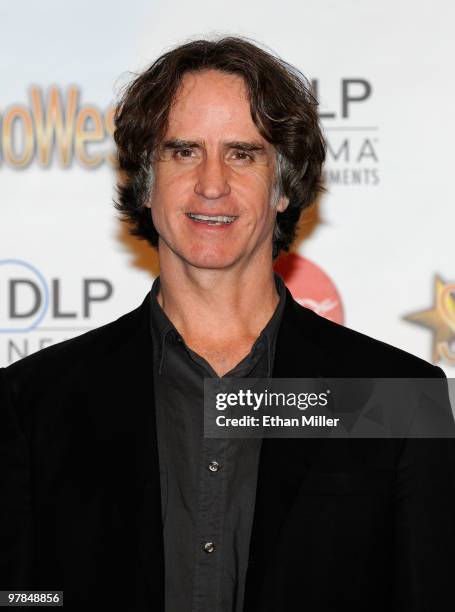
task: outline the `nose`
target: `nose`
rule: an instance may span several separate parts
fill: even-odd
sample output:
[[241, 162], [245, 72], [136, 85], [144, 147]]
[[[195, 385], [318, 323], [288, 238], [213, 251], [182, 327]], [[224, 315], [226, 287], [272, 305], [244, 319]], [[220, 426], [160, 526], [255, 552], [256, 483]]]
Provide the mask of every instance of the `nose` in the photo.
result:
[[228, 170], [223, 161], [215, 155], [214, 157], [205, 159], [198, 167], [198, 172], [195, 187], [195, 193], [207, 199], [217, 199], [230, 193], [230, 188], [228, 178]]

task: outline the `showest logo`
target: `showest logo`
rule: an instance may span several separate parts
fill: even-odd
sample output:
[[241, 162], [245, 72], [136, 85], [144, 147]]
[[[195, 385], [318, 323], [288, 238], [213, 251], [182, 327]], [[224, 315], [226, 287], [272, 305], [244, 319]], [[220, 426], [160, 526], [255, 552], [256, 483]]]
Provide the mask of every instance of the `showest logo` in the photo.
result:
[[30, 101], [29, 106], [15, 104], [6, 109], [0, 116], [2, 126], [1, 135], [1, 152], [0, 165], [6, 165], [15, 168], [25, 168], [34, 162], [44, 168], [48, 167], [55, 156], [62, 167], [71, 166], [74, 160], [85, 168], [95, 168], [106, 162], [115, 163], [112, 143], [114, 107], [101, 112], [95, 105], [80, 106], [80, 90], [75, 86], [68, 87], [65, 97], [57, 86], [53, 86], [48, 89], [46, 97], [39, 86], [32, 86], [29, 93]]

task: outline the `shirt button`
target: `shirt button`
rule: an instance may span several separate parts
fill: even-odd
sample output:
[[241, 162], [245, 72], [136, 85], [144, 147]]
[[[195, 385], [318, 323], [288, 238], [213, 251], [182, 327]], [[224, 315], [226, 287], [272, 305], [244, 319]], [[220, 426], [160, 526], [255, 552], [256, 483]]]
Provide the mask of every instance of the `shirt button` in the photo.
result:
[[207, 553], [211, 553], [215, 550], [215, 546], [213, 542], [206, 542], [204, 546], [204, 551]]
[[216, 461], [211, 461], [208, 466], [208, 469], [212, 472], [217, 472], [220, 468], [221, 467], [219, 463]]

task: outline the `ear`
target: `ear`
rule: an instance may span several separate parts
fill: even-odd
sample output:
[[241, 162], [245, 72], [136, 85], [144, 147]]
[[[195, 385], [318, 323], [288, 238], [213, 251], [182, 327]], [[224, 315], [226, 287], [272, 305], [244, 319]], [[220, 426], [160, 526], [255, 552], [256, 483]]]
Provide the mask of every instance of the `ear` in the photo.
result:
[[279, 212], [281, 213], [285, 211], [289, 204], [289, 201], [287, 197], [282, 196], [278, 201], [278, 203], [276, 207], [277, 212]]

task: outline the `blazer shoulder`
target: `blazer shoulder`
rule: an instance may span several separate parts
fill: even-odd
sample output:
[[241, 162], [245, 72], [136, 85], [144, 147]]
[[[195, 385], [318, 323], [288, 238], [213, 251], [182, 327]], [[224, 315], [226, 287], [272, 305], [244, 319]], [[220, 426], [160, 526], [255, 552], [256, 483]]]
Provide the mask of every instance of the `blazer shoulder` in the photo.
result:
[[107, 358], [129, 344], [136, 335], [142, 332], [147, 320], [147, 296], [141, 305], [132, 311], [111, 322], [76, 337], [45, 348], [10, 365], [4, 369], [4, 374], [12, 386], [23, 386], [32, 381], [40, 381], [40, 385], [45, 383], [47, 379], [57, 380], [58, 376], [66, 373], [98, 366]]
[[316, 342], [323, 351], [331, 355], [338, 364], [344, 364], [350, 368], [352, 363], [363, 375], [363, 370], [370, 372], [367, 376], [382, 377], [416, 377], [423, 378], [446, 377], [442, 369], [406, 351], [335, 322], [329, 320], [295, 302], [295, 306], [302, 325], [304, 334], [310, 333], [314, 342]]

